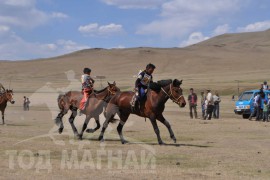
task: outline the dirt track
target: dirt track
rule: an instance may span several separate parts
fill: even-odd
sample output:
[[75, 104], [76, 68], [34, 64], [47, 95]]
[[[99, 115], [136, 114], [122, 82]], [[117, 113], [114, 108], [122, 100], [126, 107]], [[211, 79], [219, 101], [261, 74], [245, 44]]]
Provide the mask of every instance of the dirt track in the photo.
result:
[[[166, 128], [159, 123], [162, 139], [168, 144], [163, 146], [157, 145], [157, 141], [150, 122], [132, 115], [124, 129], [124, 135], [131, 142], [125, 145], [121, 144], [118, 137], [115, 124], [111, 125], [105, 135], [106, 143], [101, 143], [96, 140], [100, 132], [92, 134], [84, 134], [84, 141], [79, 141], [74, 138], [66, 115], [64, 134], [58, 135], [52, 119], [52, 114], [57, 113], [55, 100], [50, 100], [52, 111], [44, 105], [35, 106], [28, 112], [23, 112], [19, 106], [9, 107], [6, 114], [7, 120], [7, 126], [0, 126], [1, 142], [1, 161], [0, 166], [1, 172], [0, 179], [13, 179], [17, 178], [28, 179], [33, 178], [52, 179], [80, 178], [111, 179], [176, 179], [180, 178], [197, 179], [269, 179], [270, 175], [269, 151], [270, 123], [254, 122], [242, 119], [232, 113], [233, 104], [228, 97], [222, 97], [221, 120], [204, 121], [200, 120], [189, 120], [187, 109], [180, 109], [169, 101], [165, 115], [171, 123], [177, 139], [176, 145], [170, 139]], [[70, 170], [67, 166], [61, 166], [63, 156], [66, 152], [70, 155], [72, 150], [78, 154], [78, 165], [73, 164]], [[10, 153], [14, 150], [22, 156], [25, 150], [33, 154], [34, 162], [33, 166], [27, 153], [23, 158], [15, 156], [14, 169], [10, 169], [9, 156], [5, 153]], [[38, 163], [39, 159], [46, 159], [40, 150], [44, 150], [50, 154], [50, 166], [39, 169]], [[149, 156], [151, 161], [141, 162], [142, 152]], [[79, 130], [83, 121], [83, 116], [77, 118], [76, 125]], [[92, 158], [85, 161], [81, 161], [89, 151]], [[101, 163], [98, 164], [99, 152], [105, 152], [105, 156], [101, 156]], [[92, 166], [83, 166], [82, 163], [93, 162]], [[96, 124], [92, 121], [88, 127], [92, 127]], [[116, 161], [111, 161], [111, 157], [115, 157]], [[66, 145], [59, 145], [62, 141]], [[45, 97], [45, 93], [39, 95]], [[23, 159], [21, 163], [19, 159]]]

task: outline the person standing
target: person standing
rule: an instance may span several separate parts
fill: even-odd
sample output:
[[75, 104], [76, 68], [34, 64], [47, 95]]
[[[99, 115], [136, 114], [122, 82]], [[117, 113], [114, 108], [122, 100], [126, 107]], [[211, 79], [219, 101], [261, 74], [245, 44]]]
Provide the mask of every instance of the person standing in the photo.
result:
[[267, 81], [264, 81], [263, 86], [263, 90], [268, 90], [269, 88], [268, 83], [267, 85]]
[[214, 108], [213, 112], [214, 118], [219, 119], [219, 110], [220, 106], [219, 105], [221, 101], [220, 97], [217, 91], [216, 91], [214, 96], [213, 97], [214, 104]]
[[261, 96], [259, 92], [254, 98], [253, 100], [253, 104], [254, 108], [253, 113], [252, 112], [249, 118], [249, 120], [251, 120], [253, 119], [251, 118], [256, 116], [256, 121], [259, 121], [261, 108]]
[[204, 91], [202, 91], [201, 94], [201, 104], [202, 114], [202, 118], [204, 118], [205, 114], [205, 101], [206, 99]]
[[268, 120], [269, 106], [267, 100], [264, 100], [263, 111], [263, 122], [266, 122], [264, 121], [268, 122]]
[[25, 95], [23, 98], [23, 110], [26, 111], [26, 108], [27, 100]]
[[26, 111], [29, 111], [30, 109], [30, 102], [29, 98], [26, 98]]
[[204, 120], [209, 119], [207, 120], [211, 120], [214, 106], [213, 103], [213, 96], [210, 89], [207, 89], [206, 101], [207, 105], [206, 116], [205, 114]]
[[189, 106], [190, 110], [190, 118], [193, 119], [193, 109], [194, 111], [194, 115], [196, 120], [197, 118], [197, 95], [198, 94], [194, 93], [194, 89], [192, 88], [190, 88], [190, 95], [188, 97]]

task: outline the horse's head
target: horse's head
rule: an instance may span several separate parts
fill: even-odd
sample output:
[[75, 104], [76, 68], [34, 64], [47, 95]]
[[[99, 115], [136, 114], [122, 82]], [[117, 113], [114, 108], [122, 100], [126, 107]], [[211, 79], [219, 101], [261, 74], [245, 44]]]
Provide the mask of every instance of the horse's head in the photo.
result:
[[181, 108], [185, 107], [186, 103], [185, 99], [183, 95], [183, 91], [181, 87], [180, 87], [182, 83], [182, 80], [179, 81], [178, 79], [175, 79], [170, 86], [171, 92], [172, 97], [171, 98], [174, 102], [178, 104]]
[[7, 88], [6, 93], [6, 97], [7, 101], [8, 101], [12, 104], [16, 103], [15, 102], [13, 98], [13, 90], [8, 90]]
[[120, 92], [120, 90], [116, 85], [115, 80], [112, 84], [108, 82], [108, 90], [110, 93], [110, 95], [114, 95], [118, 92]]

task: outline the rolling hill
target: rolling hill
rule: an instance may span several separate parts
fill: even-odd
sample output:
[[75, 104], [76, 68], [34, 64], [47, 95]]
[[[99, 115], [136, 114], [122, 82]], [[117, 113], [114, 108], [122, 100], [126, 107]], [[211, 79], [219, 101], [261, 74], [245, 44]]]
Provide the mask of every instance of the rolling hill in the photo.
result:
[[184, 48], [144, 48], [110, 49], [88, 49], [57, 57], [45, 59], [22, 61], [0, 61], [0, 67], [1, 81], [6, 85], [12, 78], [12, 83], [15, 88], [21, 91], [28, 90], [33, 91], [47, 82], [51, 82], [54, 86], [59, 87], [65, 86], [68, 82], [65, 72], [71, 70], [76, 73], [76, 78], [79, 79], [83, 67], [87, 66], [93, 68], [92, 75], [105, 75], [107, 80], [111, 81], [115, 80], [122, 87], [130, 88], [134, 85], [134, 80], [133, 76], [148, 63], [152, 61], [157, 67], [154, 78], [157, 79], [179, 78], [184, 79], [184, 83], [183, 87], [186, 89], [192, 86], [199, 89], [209, 88], [221, 90], [225, 93], [230, 94], [235, 92], [235, 80], [241, 80], [241, 89], [258, 87], [260, 82], [264, 80], [270, 79], [270, 30], [261, 32], [257, 32], [221, 35], [200, 43]]

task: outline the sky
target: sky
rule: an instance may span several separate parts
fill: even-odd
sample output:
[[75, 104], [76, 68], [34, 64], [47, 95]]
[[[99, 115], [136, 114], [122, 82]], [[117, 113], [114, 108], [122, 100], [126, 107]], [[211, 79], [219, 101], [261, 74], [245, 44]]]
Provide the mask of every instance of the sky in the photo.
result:
[[108, 48], [157, 47], [163, 48], [176, 47], [185, 47], [224, 33], [236, 33], [245, 32], [262, 31], [270, 28], [270, 0], [0, 0], [0, 60], [22, 60], [52, 57], [88, 48]]

